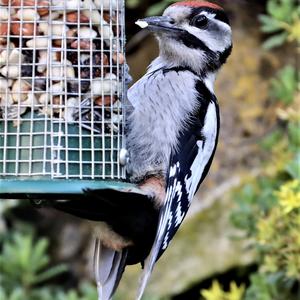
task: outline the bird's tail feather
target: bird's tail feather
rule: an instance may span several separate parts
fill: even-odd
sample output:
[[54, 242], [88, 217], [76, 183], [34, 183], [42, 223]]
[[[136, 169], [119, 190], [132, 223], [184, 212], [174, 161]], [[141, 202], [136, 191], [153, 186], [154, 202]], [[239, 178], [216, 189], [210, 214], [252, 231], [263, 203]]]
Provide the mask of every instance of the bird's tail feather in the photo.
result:
[[97, 238], [95, 242], [94, 263], [94, 269], [98, 292], [98, 300], [110, 300], [116, 289], [119, 283], [125, 268], [126, 264], [127, 250], [123, 249], [122, 251], [118, 252], [112, 249], [108, 248]]

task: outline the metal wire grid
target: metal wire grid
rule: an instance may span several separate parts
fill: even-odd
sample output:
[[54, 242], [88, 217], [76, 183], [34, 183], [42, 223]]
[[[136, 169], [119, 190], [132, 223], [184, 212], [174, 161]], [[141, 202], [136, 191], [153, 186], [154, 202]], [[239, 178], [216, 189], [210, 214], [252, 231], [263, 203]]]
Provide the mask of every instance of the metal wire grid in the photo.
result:
[[124, 169], [120, 166], [119, 153], [122, 146], [124, 133], [122, 100], [124, 95], [124, 46], [125, 42], [124, 29], [124, 2], [120, 0], [1, 0], [0, 13], [0, 163], [0, 176], [4, 178], [13, 176], [32, 177], [95, 179], [114, 179], [124, 177]]

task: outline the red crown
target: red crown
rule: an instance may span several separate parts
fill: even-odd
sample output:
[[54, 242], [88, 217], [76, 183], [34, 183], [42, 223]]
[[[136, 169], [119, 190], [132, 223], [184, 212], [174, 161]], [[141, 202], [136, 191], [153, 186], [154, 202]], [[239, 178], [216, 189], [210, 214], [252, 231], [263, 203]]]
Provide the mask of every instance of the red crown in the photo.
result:
[[223, 10], [223, 8], [218, 5], [214, 3], [204, 1], [198, 0], [200, 1], [195, 0], [197, 1], [183, 1], [174, 3], [172, 6], [187, 6], [196, 8], [205, 7], [219, 10]]

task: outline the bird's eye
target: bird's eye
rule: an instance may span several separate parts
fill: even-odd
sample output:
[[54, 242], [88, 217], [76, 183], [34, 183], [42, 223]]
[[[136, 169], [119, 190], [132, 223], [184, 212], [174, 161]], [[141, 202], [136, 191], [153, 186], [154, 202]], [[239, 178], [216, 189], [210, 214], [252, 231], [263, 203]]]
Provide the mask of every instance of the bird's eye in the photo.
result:
[[201, 29], [206, 28], [207, 24], [208, 24], [208, 20], [206, 16], [202, 15], [198, 16], [197, 16], [192, 19], [191, 24], [191, 25]]

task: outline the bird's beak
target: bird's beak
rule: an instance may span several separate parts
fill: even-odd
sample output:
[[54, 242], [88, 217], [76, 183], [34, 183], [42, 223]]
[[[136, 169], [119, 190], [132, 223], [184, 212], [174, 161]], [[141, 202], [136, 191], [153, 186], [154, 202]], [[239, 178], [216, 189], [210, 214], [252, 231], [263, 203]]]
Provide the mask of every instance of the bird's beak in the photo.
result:
[[175, 24], [174, 19], [170, 17], [166, 16], [152, 16], [154, 17], [149, 17], [142, 19], [140, 19], [135, 23], [142, 28], [147, 28], [152, 31], [155, 32], [161, 32], [166, 31], [168, 32], [181, 30]]

